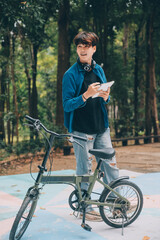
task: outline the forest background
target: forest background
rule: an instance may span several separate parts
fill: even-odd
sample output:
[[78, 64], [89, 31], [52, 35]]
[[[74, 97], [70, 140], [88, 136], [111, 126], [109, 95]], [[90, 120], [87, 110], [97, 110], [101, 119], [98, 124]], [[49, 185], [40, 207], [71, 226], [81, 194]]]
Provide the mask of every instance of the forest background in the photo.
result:
[[[83, 30], [96, 32], [100, 39], [96, 54], [94, 56], [95, 61], [102, 66], [106, 75], [108, 81], [114, 80], [115, 82], [111, 89], [111, 101], [107, 106], [109, 115], [111, 132], [112, 137], [122, 137], [146, 135], [159, 135], [160, 103], [160, 17], [160, 1], [156, 0], [43, 0], [32, 0], [28, 1], [10, 0], [5, 1], [0, 0], [0, 113], [0, 142], [1, 154], [0, 159], [3, 159], [7, 154], [14, 153], [19, 154], [34, 148], [33, 144], [27, 145], [28, 141], [32, 141], [33, 135], [29, 133], [24, 125], [24, 116], [27, 114], [35, 118], [39, 118], [47, 128], [60, 132], [65, 131], [63, 125], [62, 86], [62, 80], [64, 72], [77, 60], [76, 49], [73, 43], [73, 38], [78, 32]], [[153, 140], [158, 141], [158, 137]]]

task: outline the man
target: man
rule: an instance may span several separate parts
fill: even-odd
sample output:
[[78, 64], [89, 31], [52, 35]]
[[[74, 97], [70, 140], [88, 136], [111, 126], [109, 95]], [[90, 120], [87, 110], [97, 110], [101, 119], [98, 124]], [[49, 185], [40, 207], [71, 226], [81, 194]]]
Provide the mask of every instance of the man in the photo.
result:
[[[80, 141], [83, 148], [77, 144], [73, 144], [77, 164], [76, 173], [78, 175], [90, 174], [92, 169], [92, 157], [87, 151], [92, 148], [99, 149], [110, 147], [112, 147], [108, 118], [108, 116], [105, 105], [109, 102], [110, 98], [109, 94], [111, 90], [106, 91], [98, 90], [101, 83], [106, 83], [106, 78], [103, 69], [91, 58], [96, 51], [96, 46], [99, 40], [98, 36], [92, 32], [80, 32], [75, 36], [74, 40], [77, 50], [78, 58], [76, 63], [64, 74], [62, 87], [63, 89], [64, 124], [68, 130], [70, 132], [78, 136], [87, 137], [88, 142]], [[103, 179], [106, 184], [117, 178], [119, 174], [116, 165], [116, 159], [114, 158], [103, 163], [101, 168], [105, 175]], [[93, 220], [98, 219], [98, 216], [88, 216], [88, 220]], [[87, 189], [88, 185], [84, 183], [81, 187], [83, 189]], [[98, 97], [92, 97], [97, 93], [99, 93]]]

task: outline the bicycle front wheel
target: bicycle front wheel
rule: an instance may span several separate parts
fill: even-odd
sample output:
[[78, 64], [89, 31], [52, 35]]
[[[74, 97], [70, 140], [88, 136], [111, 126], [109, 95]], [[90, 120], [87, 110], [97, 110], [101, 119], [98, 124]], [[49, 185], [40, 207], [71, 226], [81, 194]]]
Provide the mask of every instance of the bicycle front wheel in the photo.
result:
[[27, 196], [24, 200], [21, 206], [13, 224], [12, 228], [10, 232], [9, 240], [17, 240], [21, 239], [22, 236], [26, 230], [28, 226], [31, 221], [33, 215], [36, 208], [37, 202], [37, 197], [36, 199], [32, 196]]
[[[127, 181], [120, 181], [113, 186], [112, 189], [117, 192], [123, 197], [128, 200], [129, 204], [125, 202], [122, 198], [118, 197], [111, 191], [107, 189], [104, 189], [100, 198], [100, 202], [105, 202], [113, 205], [108, 206], [100, 206], [100, 212], [101, 216], [104, 221], [104, 222], [112, 227], [118, 228], [125, 227], [135, 221], [139, 215], [142, 209], [143, 205], [143, 196], [141, 191], [139, 187], [135, 184], [131, 182]], [[120, 207], [115, 207], [114, 204], [119, 204], [122, 206]]]

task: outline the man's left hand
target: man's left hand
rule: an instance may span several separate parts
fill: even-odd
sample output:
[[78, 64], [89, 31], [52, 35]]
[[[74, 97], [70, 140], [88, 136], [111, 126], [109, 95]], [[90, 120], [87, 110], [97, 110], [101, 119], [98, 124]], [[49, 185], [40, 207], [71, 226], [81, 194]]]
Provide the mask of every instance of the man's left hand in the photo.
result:
[[109, 87], [107, 91], [100, 91], [99, 93], [99, 97], [101, 97], [105, 100], [103, 101], [107, 101], [108, 98], [110, 93], [110, 89]]

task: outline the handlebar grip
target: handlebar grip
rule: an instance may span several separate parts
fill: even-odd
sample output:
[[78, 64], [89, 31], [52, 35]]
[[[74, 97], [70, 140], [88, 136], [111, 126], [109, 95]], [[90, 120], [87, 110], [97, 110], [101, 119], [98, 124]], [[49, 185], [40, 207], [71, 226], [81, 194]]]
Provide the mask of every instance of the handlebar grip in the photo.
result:
[[35, 119], [27, 115], [25, 115], [25, 118], [31, 122], [33, 123], [38, 120], [36, 119]]

